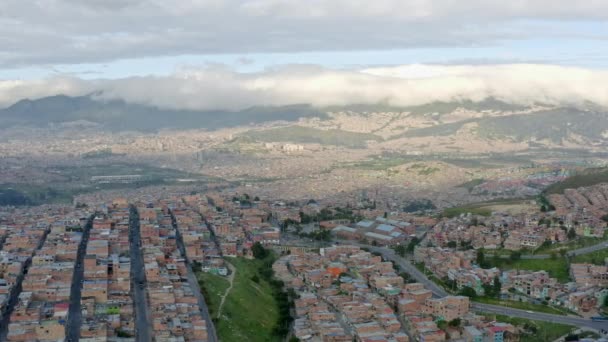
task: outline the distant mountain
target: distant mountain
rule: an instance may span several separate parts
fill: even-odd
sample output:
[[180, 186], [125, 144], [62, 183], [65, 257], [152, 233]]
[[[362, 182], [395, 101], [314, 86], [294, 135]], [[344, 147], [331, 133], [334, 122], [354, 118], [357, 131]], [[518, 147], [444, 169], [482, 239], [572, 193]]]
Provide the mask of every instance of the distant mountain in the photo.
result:
[[571, 138], [579, 137], [590, 142], [608, 140], [608, 112], [584, 110], [570, 108], [557, 108], [525, 114], [467, 119], [452, 123], [438, 124], [433, 126], [416, 129], [412, 129], [392, 137], [397, 138], [438, 136], [448, 136], [453, 135], [466, 124], [477, 124], [475, 131], [478, 137], [484, 139], [509, 139], [517, 141], [544, 140], [560, 143]]
[[[313, 121], [303, 126], [261, 131], [257, 129], [244, 136], [259, 141], [289, 141], [299, 143], [314, 142], [324, 144], [358, 147], [366, 146], [367, 141], [388, 141], [398, 138], [407, 138], [457, 135], [465, 125], [478, 141], [505, 140], [521, 142], [547, 141], [557, 144], [568, 142], [584, 145], [590, 143], [608, 143], [608, 110], [589, 105], [587, 110], [572, 108], [552, 108], [548, 106], [530, 107], [510, 104], [491, 98], [476, 102], [469, 101], [435, 102], [418, 106], [396, 107], [385, 104], [336, 106], [321, 108], [304, 105], [254, 107], [238, 111], [213, 110], [205, 111], [161, 109], [157, 107], [128, 103], [121, 100], [99, 100], [92, 96], [73, 97], [58, 95], [35, 100], [22, 100], [7, 108], [0, 110], [0, 129], [16, 126], [45, 127], [52, 125], [81, 125], [93, 123], [108, 131], [132, 131], [153, 132], [162, 129], [216, 129], [277, 121], [295, 122], [302, 118], [320, 118], [321, 122]], [[339, 112], [349, 112], [340, 117]]]
[[491, 97], [478, 102], [474, 102], [469, 100], [446, 102], [440, 101], [436, 101], [426, 104], [414, 106], [394, 106], [382, 103], [376, 104], [356, 104], [341, 106], [330, 106], [323, 108], [326, 111], [340, 111], [344, 110], [356, 112], [408, 112], [414, 115], [435, 114], [447, 114], [452, 112], [459, 108], [467, 110], [480, 112], [489, 110], [496, 111], [520, 111], [526, 109], [528, 106], [507, 103]]
[[300, 118], [307, 117], [327, 118], [324, 113], [307, 105], [296, 105], [276, 107], [254, 107], [239, 111], [201, 111], [161, 109], [156, 107], [127, 103], [121, 100], [114, 100], [104, 101], [95, 99], [91, 96], [70, 97], [63, 95], [58, 95], [34, 100], [22, 100], [7, 108], [0, 110], [0, 128], [6, 128], [14, 126], [46, 127], [51, 124], [62, 124], [78, 121], [87, 121], [99, 124], [105, 129], [112, 131], [156, 131], [160, 129], [216, 129], [281, 120], [288, 121], [296, 121]]

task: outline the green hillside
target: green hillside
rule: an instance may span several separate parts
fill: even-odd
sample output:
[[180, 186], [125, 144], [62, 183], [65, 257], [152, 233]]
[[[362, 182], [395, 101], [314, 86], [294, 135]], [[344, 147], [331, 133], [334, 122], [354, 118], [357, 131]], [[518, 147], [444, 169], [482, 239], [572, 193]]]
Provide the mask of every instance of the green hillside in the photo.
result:
[[572, 189], [582, 187], [590, 186], [601, 183], [608, 182], [608, 168], [592, 168], [579, 173], [568, 178], [560, 182], [555, 183], [545, 189], [545, 193], [551, 194], [558, 193], [562, 193], [566, 189]]
[[335, 129], [325, 130], [299, 126], [291, 126], [258, 131], [248, 131], [241, 136], [262, 142], [280, 142], [303, 143], [318, 143], [324, 145], [329, 145], [342, 146], [354, 148], [362, 148], [366, 147], [368, 141], [382, 141], [381, 137], [373, 134], [352, 132]]

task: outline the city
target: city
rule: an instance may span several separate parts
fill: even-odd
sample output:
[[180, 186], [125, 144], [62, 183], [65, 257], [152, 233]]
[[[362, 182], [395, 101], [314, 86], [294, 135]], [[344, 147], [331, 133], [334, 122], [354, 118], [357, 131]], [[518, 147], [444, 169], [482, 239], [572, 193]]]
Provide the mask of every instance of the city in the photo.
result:
[[321, 207], [317, 202], [289, 203], [227, 189], [201, 192], [163, 189], [130, 190], [127, 197], [114, 197], [114, 191], [99, 195], [91, 203], [80, 197], [77, 206], [48, 205], [23, 208], [5, 207], [0, 216], [2, 232], [2, 340], [12, 341], [105, 340], [211, 341], [235, 339], [224, 331], [209, 279], [233, 279], [239, 264], [263, 259], [272, 260], [270, 272], [261, 272], [251, 278], [257, 283], [277, 284], [291, 309], [278, 319], [268, 337], [291, 336], [303, 341], [373, 341], [516, 340], [531, 332], [514, 317], [557, 325], [564, 335], [579, 328], [590, 334], [604, 335], [606, 324], [602, 318], [608, 303], [608, 241], [605, 237], [607, 208], [599, 200], [607, 201], [605, 184], [564, 191], [564, 195], [550, 195], [541, 206], [533, 201], [518, 212], [494, 211], [487, 216], [468, 213], [442, 218], [364, 208]]

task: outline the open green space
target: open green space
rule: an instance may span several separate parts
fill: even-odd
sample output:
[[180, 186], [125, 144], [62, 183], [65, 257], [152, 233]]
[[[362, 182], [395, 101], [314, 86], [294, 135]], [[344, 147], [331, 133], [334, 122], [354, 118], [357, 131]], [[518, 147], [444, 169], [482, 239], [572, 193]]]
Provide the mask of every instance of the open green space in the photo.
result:
[[562, 250], [568, 251], [591, 246], [607, 241], [606, 237], [602, 238], [586, 237], [577, 237], [576, 239], [562, 243], [556, 243], [548, 245], [542, 245], [532, 252], [535, 254], [549, 254], [553, 252], [558, 252]]
[[[45, 171], [63, 178], [63, 180], [58, 180], [49, 185], [18, 183], [8, 183], [0, 184], [0, 205], [13, 205], [17, 206], [62, 203], [68, 204], [73, 202], [74, 196], [94, 191], [109, 189], [131, 189], [157, 185], [170, 185], [181, 184], [185, 181], [192, 183], [202, 183], [212, 181], [217, 181], [217, 179], [198, 174], [192, 174], [169, 168], [162, 168], [139, 164], [116, 163], [112, 164], [101, 163], [97, 165], [93, 165], [73, 167], [48, 167]], [[142, 175], [141, 179], [128, 183], [113, 183], [103, 184], [92, 182], [90, 177], [99, 176], [115, 176], [117, 175]]]
[[539, 271], [543, 270], [548, 272], [551, 277], [557, 278], [560, 282], [564, 283], [569, 281], [569, 265], [565, 258], [557, 255], [555, 259], [525, 259], [513, 260], [496, 257], [486, 257], [485, 259], [488, 264], [487, 267], [496, 267], [502, 270], [509, 270], [513, 269], [518, 270], [522, 270]]
[[467, 214], [469, 213], [474, 215], [485, 216], [487, 217], [491, 215], [492, 211], [488, 208], [471, 205], [472, 206], [466, 206], [447, 208], [443, 211], [443, 216], [450, 218], [458, 216], [462, 214]]
[[608, 249], [601, 249], [603, 250], [596, 251], [591, 253], [579, 255], [572, 257], [571, 262], [574, 263], [589, 263], [599, 265], [605, 265], [605, 259], [608, 258]]
[[464, 214], [470, 213], [474, 215], [485, 216], [490, 216], [494, 210], [505, 210], [511, 207], [515, 209], [521, 206], [525, 206], [530, 199], [523, 198], [515, 199], [500, 199], [487, 202], [475, 203], [443, 209], [442, 215], [449, 218], [455, 217]]
[[584, 187], [593, 185], [605, 182], [608, 182], [608, 168], [590, 168], [577, 174], [567, 178], [560, 182], [555, 183], [551, 185], [545, 189], [545, 193], [551, 194], [562, 193], [566, 189]]
[[251, 131], [246, 132], [241, 136], [262, 142], [281, 142], [304, 143], [316, 143], [324, 145], [329, 145], [344, 146], [354, 148], [363, 148], [367, 146], [367, 141], [383, 141], [382, 137], [369, 133], [363, 133], [347, 131], [336, 129], [325, 130], [300, 126], [289, 126], [287, 127], [274, 128], [265, 130]]
[[[236, 269], [233, 286], [224, 303], [221, 317], [214, 320], [219, 340], [224, 341], [282, 341], [281, 337], [276, 335], [275, 330], [279, 316], [279, 310], [273, 287], [270, 283], [260, 272], [264, 267], [264, 260], [252, 260], [241, 258], [236, 258], [228, 260]], [[200, 273], [198, 277], [202, 290], [207, 293], [206, 299], [214, 319], [222, 297], [229, 285], [227, 279], [217, 275]]]
[[556, 339], [569, 333], [575, 329], [575, 327], [567, 325], [520, 318], [501, 315], [486, 315], [485, 316], [498, 321], [511, 324], [523, 330], [520, 335], [520, 342], [554, 341]]
[[540, 304], [535, 304], [526, 302], [522, 302], [509, 300], [503, 300], [495, 298], [485, 297], [475, 297], [473, 301], [486, 304], [499, 305], [507, 307], [525, 310], [547, 313], [551, 314], [564, 315], [568, 314], [568, 312], [562, 309]]
[[72, 192], [42, 185], [20, 184], [0, 184], [0, 206], [9, 205], [17, 206], [30, 205], [37, 205], [45, 203], [71, 203], [73, 196]]
[[207, 304], [209, 313], [212, 318], [215, 317], [218, 311], [221, 300], [221, 297], [229, 286], [228, 280], [224, 277], [209, 273], [198, 271], [196, 274], [200, 287], [203, 292], [204, 297]]
[[469, 193], [477, 186], [483, 184], [485, 180], [480, 178], [476, 179], [474, 179], [470, 181], [468, 181], [457, 186], [458, 187], [467, 189], [469, 192]]

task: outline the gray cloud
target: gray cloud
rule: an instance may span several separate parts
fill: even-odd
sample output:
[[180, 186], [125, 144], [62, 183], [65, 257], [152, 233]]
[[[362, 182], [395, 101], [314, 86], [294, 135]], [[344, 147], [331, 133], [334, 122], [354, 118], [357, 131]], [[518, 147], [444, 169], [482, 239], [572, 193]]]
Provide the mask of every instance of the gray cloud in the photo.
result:
[[[321, 51], [446, 46], [470, 46], [474, 44], [487, 44], [506, 39], [522, 39], [531, 37], [580, 34], [569, 30], [555, 30], [555, 21], [606, 21], [608, 17], [608, 2], [601, 0], [590, 0], [575, 2], [563, 0], [390, 0], [203, 0], [181, 1], [149, 0], [94, 0], [88, 1], [66, 0], [40, 1], [3, 0], [0, 4], [0, 43], [4, 51], [0, 51], [0, 67], [5, 68], [43, 64], [101, 62], [119, 59], [187, 54]], [[553, 22], [538, 22], [532, 27], [522, 21], [537, 19]], [[604, 39], [607, 33], [598, 33], [594, 38]]]
[[33, 81], [0, 81], [0, 105], [7, 106], [23, 98], [36, 98], [57, 94], [82, 95], [100, 91], [100, 99], [122, 99], [128, 102], [177, 109], [239, 109], [259, 105], [311, 104], [315, 106], [386, 103], [397, 106], [417, 105], [437, 101], [471, 100], [478, 101], [490, 97], [513, 103], [527, 104], [536, 102], [575, 105], [591, 102], [608, 108], [608, 71], [538, 64], [511, 64], [507, 65], [407, 65], [392, 67], [381, 67], [352, 70], [334, 70], [321, 67], [296, 65], [277, 67], [259, 73], [239, 73], [223, 66], [211, 66], [200, 68], [183, 69], [170, 76], [133, 77], [114, 80], [83, 80], [71, 77], [62, 77]]

